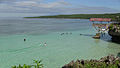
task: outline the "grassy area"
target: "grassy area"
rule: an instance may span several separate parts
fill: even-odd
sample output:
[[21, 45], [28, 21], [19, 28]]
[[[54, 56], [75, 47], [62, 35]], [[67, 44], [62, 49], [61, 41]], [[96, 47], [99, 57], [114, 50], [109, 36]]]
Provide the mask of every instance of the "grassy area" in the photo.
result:
[[79, 14], [65, 15], [59, 15], [49, 16], [45, 16], [31, 17], [23, 17], [26, 18], [61, 18], [74, 19], [84, 19], [97, 18], [112, 18], [112, 20], [116, 20], [116, 16], [119, 16], [120, 18], [120, 13], [115, 13], [111, 14]]
[[[118, 56], [111, 55], [103, 57], [102, 58], [98, 60], [94, 59], [88, 60], [78, 60], [74, 62], [75, 61], [71, 61], [71, 62], [67, 64], [60, 68], [120, 68], [120, 58], [119, 56], [118, 58], [119, 54], [118, 52]], [[20, 64], [17, 66], [13, 66], [10, 68], [44, 68], [43, 63], [42, 65], [41, 60], [34, 60], [34, 64], [28, 65], [27, 64], [21, 65]]]
[[39, 60], [33, 60], [34, 62], [34, 64], [30, 65], [25, 64], [23, 65], [19, 64], [17, 67], [16, 65], [11, 67], [12, 68], [43, 68], [43, 64], [40, 63], [43, 61]]

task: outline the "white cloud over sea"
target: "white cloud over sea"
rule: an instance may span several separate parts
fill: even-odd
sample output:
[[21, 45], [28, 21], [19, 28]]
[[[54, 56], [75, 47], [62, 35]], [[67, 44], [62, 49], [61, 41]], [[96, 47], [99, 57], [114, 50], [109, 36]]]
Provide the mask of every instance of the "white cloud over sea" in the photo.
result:
[[41, 13], [42, 15], [42, 13], [46, 14], [44, 13], [49, 14], [66, 14], [81, 13], [79, 14], [84, 13], [115, 13], [120, 12], [120, 10], [108, 7], [102, 6], [92, 6], [84, 5], [80, 3], [80, 5], [76, 5], [72, 3], [71, 3], [67, 0], [56, 0], [52, 1], [44, 2], [46, 0], [0, 0], [0, 10], [1, 14], [2, 12], [6, 13], [4, 12], [9, 13]]

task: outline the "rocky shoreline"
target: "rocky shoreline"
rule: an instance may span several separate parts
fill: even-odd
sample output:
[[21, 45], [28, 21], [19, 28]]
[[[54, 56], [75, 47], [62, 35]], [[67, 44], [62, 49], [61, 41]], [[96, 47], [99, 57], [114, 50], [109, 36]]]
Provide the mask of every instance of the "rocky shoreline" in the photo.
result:
[[120, 68], [120, 58], [118, 57], [113, 56], [115, 55], [111, 55], [104, 57], [99, 60], [93, 60], [95, 59], [87, 60], [78, 60], [74, 62], [75, 61], [72, 61], [69, 63], [63, 66], [62, 68]]
[[112, 41], [115, 42], [120, 43], [120, 33], [112, 32], [114, 31], [109, 31], [109, 35], [112, 36]]
[[110, 25], [109, 30], [108, 32], [111, 37], [112, 35], [112, 41], [115, 42], [120, 43], [120, 23], [114, 23]]

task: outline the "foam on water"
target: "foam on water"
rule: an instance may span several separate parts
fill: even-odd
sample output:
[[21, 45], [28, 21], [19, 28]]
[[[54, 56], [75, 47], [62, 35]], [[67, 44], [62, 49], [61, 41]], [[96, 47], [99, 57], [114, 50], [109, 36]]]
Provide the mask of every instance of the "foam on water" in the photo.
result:
[[[93, 36], [95, 33], [95, 31], [88, 20], [79, 20], [71, 19], [73, 20], [67, 19], [9, 19], [3, 19], [5, 20], [2, 19], [0, 23], [0, 28], [4, 30], [1, 30], [0, 33], [0, 68], [9, 68], [14, 65], [23, 64], [32, 64], [32, 60], [35, 59], [42, 59], [45, 67], [43, 68], [60, 68], [65, 64], [66, 64], [72, 60], [81, 59], [98, 59], [104, 56], [111, 54], [117, 55], [120, 51], [120, 45], [108, 41], [110, 40], [108, 39], [103, 40], [105, 39], [96, 40], [92, 38], [92, 34]], [[45, 47], [44, 44], [46, 41], [47, 45]], [[26, 41], [24, 42], [23, 38], [26, 38]], [[61, 35], [61, 33], [65, 33], [64, 35]], [[84, 34], [86, 35], [80, 35], [80, 33]], [[67, 35], [66, 31], [67, 32], [69, 33]]]

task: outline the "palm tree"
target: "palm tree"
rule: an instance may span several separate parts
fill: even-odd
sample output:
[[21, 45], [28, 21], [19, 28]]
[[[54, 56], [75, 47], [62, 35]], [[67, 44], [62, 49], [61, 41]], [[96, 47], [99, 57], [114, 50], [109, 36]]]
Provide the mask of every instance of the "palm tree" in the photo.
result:
[[41, 64], [42, 60], [33, 60], [36, 65], [32, 65], [36, 67], [34, 68], [43, 68], [43, 64]]

